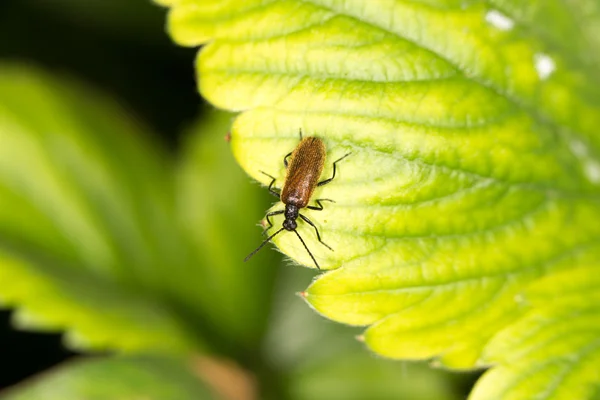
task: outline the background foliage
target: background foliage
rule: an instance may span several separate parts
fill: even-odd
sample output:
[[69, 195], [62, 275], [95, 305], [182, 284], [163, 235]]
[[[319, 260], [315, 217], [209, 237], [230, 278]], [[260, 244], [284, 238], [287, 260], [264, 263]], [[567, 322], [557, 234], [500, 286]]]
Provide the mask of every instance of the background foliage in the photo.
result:
[[[177, 42], [194, 46], [210, 40], [196, 63], [201, 92], [212, 104], [244, 113], [233, 123], [231, 150], [249, 174], [261, 180], [259, 169], [283, 176], [282, 157], [297, 143], [297, 128], [323, 136], [331, 160], [351, 149], [335, 183], [316, 194], [338, 201], [322, 213], [308, 213], [337, 251], [330, 254], [315, 244], [310, 230], [300, 230], [326, 268], [344, 267], [318, 277], [302, 295], [313, 308], [335, 321], [370, 326], [362, 337], [370, 348], [389, 357], [420, 359], [436, 357], [440, 363], [460, 369], [498, 363], [477, 385], [473, 398], [591, 398], [597, 391], [597, 258], [598, 169], [595, 128], [598, 122], [597, 61], [593, 27], [599, 12], [596, 2], [581, 0], [577, 7], [561, 3], [465, 2], [441, 1], [372, 3], [327, 1], [219, 2], [170, 1], [169, 30]], [[22, 32], [2, 50], [11, 58], [0, 65], [0, 295], [3, 305], [16, 308], [12, 318], [19, 328], [63, 332], [70, 348], [118, 353], [67, 364], [46, 378], [5, 393], [5, 398], [33, 398], [47, 392], [58, 398], [137, 396], [168, 398], [320, 398], [458, 398], [467, 377], [373, 357], [352, 338], [359, 330], [326, 323], [291, 294], [308, 286], [311, 272], [283, 266], [275, 252], [264, 251], [248, 266], [239, 262], [258, 240], [256, 224], [270, 200], [234, 163], [224, 138], [234, 115], [195, 112], [190, 82], [178, 84], [174, 75], [192, 76], [186, 67], [165, 68], [176, 56], [187, 67], [192, 55], [178, 56], [161, 34], [162, 11], [144, 3], [91, 2], [85, 6], [64, 0], [62, 7], [26, 2], [3, 3], [2, 15], [26, 15], [47, 24], [70, 27], [54, 35], [66, 57]], [[276, 242], [289, 256], [309, 265], [308, 257], [292, 236], [281, 236]], [[107, 96], [56, 71], [58, 66], [114, 92]], [[90, 33], [85, 41], [74, 41], [73, 28]], [[166, 134], [158, 141], [145, 122]], [[2, 29], [19, 30], [11, 18]], [[130, 357], [126, 353], [153, 353], [152, 357]]]

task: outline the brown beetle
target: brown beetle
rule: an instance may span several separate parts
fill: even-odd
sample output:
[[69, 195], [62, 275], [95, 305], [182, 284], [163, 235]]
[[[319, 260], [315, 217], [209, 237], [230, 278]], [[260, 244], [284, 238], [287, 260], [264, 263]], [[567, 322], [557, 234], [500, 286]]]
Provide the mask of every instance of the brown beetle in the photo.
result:
[[[322, 239], [317, 228], [312, 221], [298, 211], [303, 208], [314, 210], [323, 210], [322, 201], [334, 201], [327, 199], [318, 199], [314, 201], [318, 206], [308, 206], [315, 188], [330, 183], [335, 177], [337, 163], [347, 157], [350, 153], [346, 154], [333, 163], [333, 173], [331, 177], [319, 182], [320, 176], [323, 170], [326, 154], [325, 145], [321, 139], [314, 137], [303, 138], [300, 130], [300, 142], [294, 151], [284, 157], [284, 164], [287, 170], [283, 188], [280, 192], [274, 186], [276, 178], [264, 172], [259, 171], [272, 179], [268, 187], [269, 192], [280, 199], [285, 205], [285, 209], [271, 212], [266, 215], [268, 226], [264, 232], [268, 231], [272, 226], [270, 217], [284, 213], [285, 219], [281, 228], [262, 242], [260, 246], [247, 256], [244, 261], [247, 261], [274, 237], [284, 230], [293, 231], [298, 237], [319, 270], [320, 268], [317, 262], [300, 235], [296, 230], [298, 217], [313, 227], [320, 243], [333, 251]], [[288, 157], [292, 160], [288, 165]]]

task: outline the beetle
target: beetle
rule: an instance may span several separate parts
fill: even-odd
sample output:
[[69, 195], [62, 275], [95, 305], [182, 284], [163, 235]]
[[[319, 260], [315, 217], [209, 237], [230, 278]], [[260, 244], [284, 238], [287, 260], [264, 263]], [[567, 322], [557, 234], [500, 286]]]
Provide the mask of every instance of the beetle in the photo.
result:
[[319, 211], [323, 210], [323, 201], [335, 202], [329, 199], [315, 199], [317, 206], [309, 205], [313, 193], [316, 188], [330, 183], [336, 177], [336, 164], [351, 154], [350, 152], [333, 162], [333, 173], [331, 177], [322, 181], [318, 181], [323, 170], [326, 157], [326, 148], [324, 142], [316, 137], [303, 137], [300, 129], [300, 141], [295, 150], [285, 156], [283, 161], [286, 168], [286, 176], [281, 190], [274, 187], [276, 178], [264, 172], [259, 171], [271, 179], [268, 189], [270, 193], [279, 198], [281, 202], [285, 204], [285, 209], [270, 212], [265, 215], [268, 225], [264, 232], [266, 232], [273, 226], [270, 220], [272, 216], [284, 214], [285, 218], [281, 228], [262, 242], [257, 248], [243, 260], [247, 261], [275, 236], [285, 230], [294, 232], [297, 236], [310, 256], [316, 267], [321, 268], [301, 236], [297, 231], [297, 219], [299, 218], [314, 228], [318, 241], [333, 252], [333, 249], [322, 240], [318, 229], [310, 219], [299, 212], [303, 208]]

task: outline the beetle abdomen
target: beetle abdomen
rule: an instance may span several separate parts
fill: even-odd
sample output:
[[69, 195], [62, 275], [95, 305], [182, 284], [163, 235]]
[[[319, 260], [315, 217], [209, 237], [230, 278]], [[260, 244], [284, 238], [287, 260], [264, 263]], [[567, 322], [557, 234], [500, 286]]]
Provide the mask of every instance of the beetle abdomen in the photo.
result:
[[326, 155], [326, 150], [323, 141], [315, 137], [307, 137], [302, 140], [291, 155], [291, 159], [288, 165], [286, 179], [280, 197], [281, 201], [285, 204], [293, 204], [299, 208], [303, 208], [307, 206], [314, 190], [317, 185], [323, 169]]

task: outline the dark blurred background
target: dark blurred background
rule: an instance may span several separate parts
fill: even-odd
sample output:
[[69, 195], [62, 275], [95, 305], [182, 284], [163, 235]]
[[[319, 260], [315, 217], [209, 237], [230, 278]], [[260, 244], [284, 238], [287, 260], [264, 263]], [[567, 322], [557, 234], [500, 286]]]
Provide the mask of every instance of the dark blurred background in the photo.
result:
[[[201, 113], [205, 106], [196, 91], [193, 61], [197, 50], [177, 47], [164, 31], [166, 10], [145, 0], [0, 0], [0, 62], [18, 61], [42, 67], [52, 72], [75, 78], [102, 90], [120, 103], [142, 123], [149, 127], [169, 151], [176, 151], [179, 141], [178, 133]], [[4, 388], [75, 355], [62, 346], [60, 335], [23, 332], [13, 329], [10, 322], [10, 311], [0, 311], [0, 388]]]

